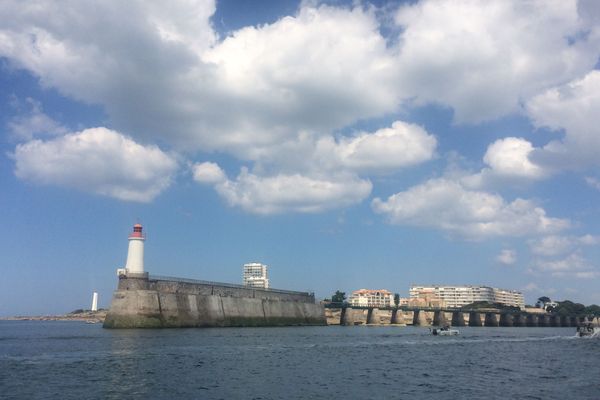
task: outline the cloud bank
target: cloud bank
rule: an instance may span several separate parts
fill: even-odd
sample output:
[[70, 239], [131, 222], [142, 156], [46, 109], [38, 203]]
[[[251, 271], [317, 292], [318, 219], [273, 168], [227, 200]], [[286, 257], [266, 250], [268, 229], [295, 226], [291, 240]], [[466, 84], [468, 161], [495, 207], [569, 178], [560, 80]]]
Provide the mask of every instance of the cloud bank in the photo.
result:
[[376, 197], [371, 204], [376, 213], [384, 215], [391, 224], [400, 224], [413, 226], [435, 228], [473, 240], [479, 240], [492, 237], [511, 236], [542, 235], [562, 231], [570, 226], [569, 220], [547, 217], [544, 209], [529, 200], [517, 199], [509, 203], [498, 195], [485, 192], [466, 189], [458, 182], [443, 178], [430, 180], [393, 195], [385, 200]]
[[[14, 148], [15, 174], [21, 179], [44, 184], [64, 185], [125, 200], [150, 201], [169, 186], [178, 165], [172, 151], [187, 159], [197, 182], [212, 185], [227, 204], [252, 213], [318, 212], [358, 204], [370, 196], [376, 176], [393, 175], [435, 159], [441, 138], [426, 128], [397, 118], [409, 108], [435, 104], [452, 110], [454, 124], [475, 124], [517, 114], [525, 115], [537, 128], [561, 131], [563, 138], [538, 146], [519, 132], [491, 142], [483, 158], [484, 168], [479, 174], [460, 180], [432, 179], [372, 203], [374, 211], [385, 216], [391, 223], [429, 227], [472, 239], [500, 236], [549, 235], [565, 230], [570, 221], [550, 217], [534, 201], [518, 198], [509, 202], [492, 190], [502, 180], [540, 181], [566, 169], [597, 167], [599, 145], [595, 117], [600, 110], [600, 72], [593, 70], [600, 53], [599, 11], [588, 2], [566, 1], [549, 2], [493, 0], [489, 2], [425, 0], [398, 7], [391, 26], [385, 26], [374, 6], [333, 6], [303, 1], [295, 14], [268, 24], [244, 27], [219, 38], [211, 20], [217, 6], [213, 0], [188, 1], [173, 3], [104, 1], [93, 6], [78, 1], [59, 7], [52, 1], [23, 2], [7, 0], [0, 4], [0, 55], [14, 68], [28, 70], [45, 88], [52, 88], [69, 98], [103, 107], [111, 128], [92, 128], [69, 134], [35, 105], [28, 116], [11, 121], [13, 134], [23, 142]], [[196, 157], [213, 153], [231, 155], [242, 167], [238, 176], [230, 179], [216, 163]], [[132, 154], [146, 158], [145, 172], [129, 174]], [[56, 137], [45, 141], [36, 139], [43, 129]], [[155, 146], [138, 143], [161, 143], [168, 153]]]
[[177, 167], [176, 159], [154, 146], [143, 146], [117, 132], [104, 128], [91, 128], [80, 132], [68, 134], [48, 141], [33, 140], [17, 146], [13, 156], [16, 165], [15, 174], [21, 179], [40, 184], [48, 184], [65, 186], [126, 201], [149, 202], [169, 186]]

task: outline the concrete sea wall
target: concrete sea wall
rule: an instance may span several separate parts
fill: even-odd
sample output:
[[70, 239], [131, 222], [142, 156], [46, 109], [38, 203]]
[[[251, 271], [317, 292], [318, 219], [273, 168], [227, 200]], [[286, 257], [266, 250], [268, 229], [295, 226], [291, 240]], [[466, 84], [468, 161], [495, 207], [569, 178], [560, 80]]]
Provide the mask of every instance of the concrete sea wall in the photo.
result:
[[221, 327], [319, 325], [326, 325], [323, 306], [315, 303], [314, 295], [308, 293], [247, 288], [223, 284], [179, 280], [157, 279], [143, 275], [138, 277], [129, 276], [120, 278], [118, 288], [114, 293], [110, 309], [104, 323], [104, 328], [163, 328], [186, 327]]

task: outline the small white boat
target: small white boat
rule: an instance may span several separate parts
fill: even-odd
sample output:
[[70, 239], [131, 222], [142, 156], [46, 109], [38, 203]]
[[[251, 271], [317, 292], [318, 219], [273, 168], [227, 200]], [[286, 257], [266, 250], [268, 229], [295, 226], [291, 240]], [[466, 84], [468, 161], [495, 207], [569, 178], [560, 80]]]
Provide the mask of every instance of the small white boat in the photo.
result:
[[443, 326], [445, 327], [435, 328], [430, 328], [432, 335], [437, 336], [451, 336], [458, 335], [459, 333], [458, 329], [453, 329], [448, 326]]
[[581, 337], [600, 337], [600, 327], [596, 326], [594, 326], [590, 323], [583, 325], [577, 327], [576, 336]]

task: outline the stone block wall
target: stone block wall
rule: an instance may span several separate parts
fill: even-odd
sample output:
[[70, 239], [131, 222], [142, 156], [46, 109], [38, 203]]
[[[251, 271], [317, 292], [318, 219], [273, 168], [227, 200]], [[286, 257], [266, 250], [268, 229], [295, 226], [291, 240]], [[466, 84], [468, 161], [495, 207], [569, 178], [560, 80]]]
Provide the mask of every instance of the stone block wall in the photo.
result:
[[326, 321], [323, 306], [315, 303], [313, 295], [308, 293], [275, 291], [225, 286], [210, 284], [122, 277], [119, 281], [118, 289], [113, 296], [112, 303], [103, 326], [107, 328], [152, 328], [177, 327], [245, 326], [325, 325]]

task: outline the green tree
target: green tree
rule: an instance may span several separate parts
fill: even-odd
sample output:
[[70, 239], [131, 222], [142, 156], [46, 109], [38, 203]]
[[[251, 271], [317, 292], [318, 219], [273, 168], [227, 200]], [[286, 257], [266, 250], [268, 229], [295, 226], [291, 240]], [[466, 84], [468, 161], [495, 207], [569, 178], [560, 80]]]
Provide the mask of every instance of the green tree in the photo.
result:
[[331, 301], [334, 303], [342, 303], [345, 301], [346, 297], [346, 296], [345, 292], [340, 292], [342, 291], [337, 290], [333, 296], [332, 295]]
[[575, 303], [569, 300], [564, 300], [566, 301], [559, 302], [554, 311], [560, 315], [568, 316], [579, 315], [584, 315], [586, 311], [586, 307], [580, 303]]
[[592, 305], [585, 307], [584, 312], [585, 314], [589, 315], [600, 316], [600, 306], [596, 305], [597, 304], [592, 304]]
[[537, 302], [536, 305], [539, 308], [545, 308], [545, 304], [551, 302], [551, 300], [550, 298], [546, 296], [541, 296], [543, 297], [539, 297]]
[[398, 307], [400, 300], [400, 295], [397, 293], [395, 293], [394, 296], [394, 303], [396, 307]]

